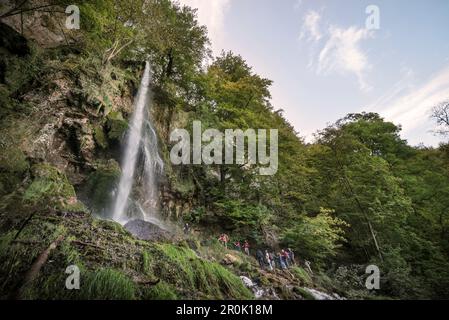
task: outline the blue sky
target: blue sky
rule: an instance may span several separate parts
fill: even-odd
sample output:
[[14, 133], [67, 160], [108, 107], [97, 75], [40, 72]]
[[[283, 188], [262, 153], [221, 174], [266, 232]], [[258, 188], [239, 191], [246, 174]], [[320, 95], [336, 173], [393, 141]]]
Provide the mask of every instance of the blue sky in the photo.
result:
[[[274, 81], [272, 88], [273, 104], [276, 109], [284, 109], [286, 117], [306, 140], [311, 141], [315, 132], [351, 112], [370, 111], [377, 112], [387, 119], [403, 126], [402, 136], [412, 144], [438, 145], [442, 138], [433, 134], [436, 125], [429, 117], [430, 107], [449, 98], [449, 0], [404, 0], [386, 1], [341, 0], [179, 0], [183, 3], [198, 9], [198, 21], [208, 27], [213, 51], [229, 50], [242, 55], [258, 74]], [[379, 30], [367, 30], [365, 21], [369, 16], [365, 10], [370, 4], [379, 7]]]

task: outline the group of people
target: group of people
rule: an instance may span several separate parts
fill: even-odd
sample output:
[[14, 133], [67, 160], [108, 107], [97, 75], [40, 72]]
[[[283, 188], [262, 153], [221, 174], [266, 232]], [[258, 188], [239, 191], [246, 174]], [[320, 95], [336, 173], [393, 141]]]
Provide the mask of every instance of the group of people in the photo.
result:
[[[270, 252], [267, 250], [263, 251], [259, 248], [256, 252], [256, 258], [261, 268], [266, 268], [270, 270], [279, 269], [283, 270], [287, 269], [296, 264], [294, 252], [291, 248], [286, 248], [288, 249], [283, 249], [277, 253]], [[237, 240], [234, 244], [234, 249], [241, 252], [243, 251], [245, 254], [250, 255], [250, 245], [247, 240], [241, 241]], [[228, 243], [230, 242], [230, 238], [227, 234], [223, 233], [218, 237], [218, 241], [228, 250]]]
[[234, 244], [235, 250], [240, 251], [243, 249], [244, 253], [248, 255], [250, 255], [250, 251], [249, 250], [250, 246], [248, 241], [246, 240], [242, 241], [244, 242], [236, 241]]
[[[234, 242], [234, 249], [238, 251], [242, 251], [246, 253], [244, 254], [250, 255], [250, 250], [249, 252], [250, 247], [249, 243], [246, 239], [242, 242], [238, 240], [239, 241]], [[218, 241], [222, 244], [223, 244], [226, 249], [228, 248], [228, 244], [230, 241], [230, 239], [228, 235], [224, 233], [219, 236]]]
[[283, 249], [276, 254], [267, 250], [264, 252], [259, 248], [256, 253], [256, 258], [261, 268], [267, 268], [270, 270], [279, 269], [284, 270], [290, 267], [295, 265], [295, 258], [293, 250], [290, 248], [286, 249]]

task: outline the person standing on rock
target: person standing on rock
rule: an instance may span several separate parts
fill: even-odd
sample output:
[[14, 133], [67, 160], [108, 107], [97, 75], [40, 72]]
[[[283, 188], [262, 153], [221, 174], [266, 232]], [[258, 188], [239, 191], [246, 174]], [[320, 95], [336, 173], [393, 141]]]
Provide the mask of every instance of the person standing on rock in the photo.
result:
[[263, 269], [264, 267], [264, 255], [262, 251], [263, 250], [258, 249], [256, 253], [256, 257], [260, 267], [261, 268]]
[[281, 269], [283, 270], [287, 269], [287, 266], [286, 266], [282, 252], [279, 252], [277, 256], [279, 263]]
[[276, 264], [275, 257], [274, 253], [270, 252], [269, 255], [270, 260], [271, 264], [271, 270], [274, 270], [276, 268]]
[[265, 250], [265, 260], [270, 270], [273, 271], [272, 261], [271, 260], [270, 255], [268, 251], [269, 250]]
[[219, 242], [226, 247], [225, 238], [226, 235], [224, 233], [220, 235], [218, 239]]
[[295, 256], [293, 251], [290, 247], [289, 249], [288, 247], [287, 252], [289, 256], [290, 263], [292, 266], [296, 264], [295, 261]]
[[223, 234], [223, 242], [226, 249], [228, 248], [227, 246], [230, 239], [228, 235], [227, 234]]
[[185, 234], [188, 234], [190, 232], [190, 228], [189, 223], [186, 222], [184, 225], [184, 226], [183, 230]]
[[250, 248], [250, 246], [247, 240], [245, 240], [243, 247], [244, 248], [244, 252], [248, 255], [250, 255], [249, 246]]

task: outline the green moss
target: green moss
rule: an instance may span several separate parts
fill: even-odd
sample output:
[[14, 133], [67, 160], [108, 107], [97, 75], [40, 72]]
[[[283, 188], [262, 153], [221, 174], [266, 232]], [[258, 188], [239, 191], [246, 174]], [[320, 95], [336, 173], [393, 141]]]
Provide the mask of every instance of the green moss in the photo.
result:
[[108, 138], [114, 141], [120, 141], [128, 128], [128, 124], [126, 120], [125, 121], [121, 112], [110, 112], [107, 117], [107, 127], [108, 129], [107, 134]]
[[[0, 138], [0, 147], [2, 147], [2, 151], [0, 153], [0, 194], [6, 194], [12, 192], [17, 189], [23, 178], [24, 174], [29, 168], [29, 164], [24, 153], [15, 145], [13, 144], [15, 140], [11, 137], [5, 136]], [[9, 141], [5, 140], [12, 139]]]
[[247, 261], [243, 261], [238, 267], [240, 271], [245, 272], [252, 272], [253, 270], [253, 268], [251, 264]]
[[111, 231], [120, 234], [124, 234], [128, 235], [129, 234], [119, 223], [109, 220], [98, 219], [94, 219], [92, 223], [94, 227], [103, 229], [106, 231]]
[[105, 149], [108, 147], [107, 137], [106, 136], [103, 129], [103, 126], [99, 125], [94, 127], [94, 137], [95, 141], [100, 148]]
[[[17, 238], [18, 242], [11, 241], [16, 237], [18, 230], [13, 229], [0, 237], [0, 283], [2, 283], [0, 296], [6, 297], [22, 284], [23, 276], [29, 269], [32, 264], [39, 255], [44, 249], [48, 248], [49, 244], [61, 235], [65, 235], [67, 231], [65, 227], [48, 222], [36, 217], [29, 222]], [[59, 263], [47, 263], [41, 271], [48, 273], [48, 277], [46, 276], [39, 277], [33, 282], [26, 287], [23, 296], [30, 299], [44, 298], [56, 295], [57, 283], [53, 285], [54, 280], [59, 276], [64, 276], [65, 265], [64, 270], [59, 272]], [[55, 250], [50, 258], [54, 261], [59, 259], [56, 254], [59, 251]]]
[[81, 296], [86, 299], [111, 300], [131, 300], [136, 299], [136, 286], [128, 277], [119, 271], [112, 269], [101, 269], [87, 275], [87, 279], [85, 279], [82, 288]]
[[5, 258], [7, 254], [7, 252], [16, 232], [17, 231], [13, 230], [11, 231], [6, 233], [0, 236], [0, 257]]
[[200, 258], [190, 249], [166, 244], [159, 244], [157, 247], [162, 255], [161, 259], [156, 267], [156, 272], [163, 278], [175, 285], [184, 288], [192, 290], [193, 292], [197, 291], [201, 298], [209, 298], [220, 299], [224, 298], [239, 299], [250, 299], [253, 297], [251, 292], [247, 289], [238, 277], [222, 266], [217, 263], [207, 261]]
[[300, 279], [301, 284], [305, 285], [306, 286], [311, 286], [313, 283], [313, 281], [308, 272], [303, 269], [304, 268], [298, 267], [293, 267], [291, 270], [292, 272], [299, 281]]
[[142, 295], [142, 298], [146, 300], [175, 300], [178, 298], [175, 289], [169, 284], [163, 281], [162, 281], [158, 283], [158, 284], [145, 289]]
[[107, 161], [102, 161], [95, 163], [95, 170], [88, 178], [87, 189], [89, 196], [90, 201], [93, 208], [98, 211], [104, 209], [110, 200], [111, 192], [117, 181], [120, 176], [120, 166], [115, 160], [111, 159]]
[[[221, 265], [198, 257], [195, 252], [188, 248], [169, 244], [152, 243], [134, 239], [121, 225], [109, 221], [92, 219], [89, 215], [83, 216], [63, 217], [56, 215], [44, 213], [34, 216], [21, 233], [17, 243], [10, 242], [18, 231], [14, 229], [0, 237], [0, 284], [0, 298], [5, 297], [20, 284], [21, 280], [37, 256], [60, 234], [64, 234], [65, 238], [51, 253], [48, 261], [42, 268], [37, 278], [29, 284], [23, 294], [23, 298], [30, 299], [207, 299], [252, 299], [253, 295], [236, 275]], [[77, 265], [81, 270], [80, 290], [69, 290], [65, 288], [65, 281], [68, 275], [64, 272], [69, 265]], [[135, 275], [139, 281], [135, 283], [128, 275]], [[147, 284], [158, 279], [159, 283], [155, 285]], [[26, 217], [19, 219], [17, 225]]]
[[315, 300], [314, 296], [308, 291], [306, 289], [299, 287], [294, 287], [294, 292], [300, 295], [306, 300]]
[[13, 173], [22, 173], [29, 169], [29, 164], [24, 153], [16, 146], [8, 146], [5, 148], [3, 148], [0, 154], [0, 170], [2, 170]]
[[150, 254], [149, 256], [148, 252], [144, 251], [142, 254], [142, 269], [143, 273], [148, 273], [149, 269], [150, 271], [150, 265], [151, 263], [150, 258]]
[[35, 164], [31, 169], [34, 180], [24, 193], [23, 200], [27, 203], [35, 205], [41, 204], [44, 205], [50, 205], [63, 210], [75, 211], [84, 210], [84, 206], [76, 200], [76, 194], [74, 188], [69, 182], [65, 174], [60, 171], [56, 168], [46, 163]]

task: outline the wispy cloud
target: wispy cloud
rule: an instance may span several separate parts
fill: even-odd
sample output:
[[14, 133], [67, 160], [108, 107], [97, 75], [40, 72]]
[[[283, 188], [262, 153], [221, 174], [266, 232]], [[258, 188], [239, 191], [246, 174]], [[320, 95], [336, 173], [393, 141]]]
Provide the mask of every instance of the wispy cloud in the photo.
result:
[[177, 0], [180, 4], [189, 6], [198, 9], [198, 19], [199, 23], [206, 26], [208, 30], [209, 37], [212, 43], [212, 48], [215, 54], [219, 54], [222, 50], [226, 48], [225, 37], [226, 39], [225, 24], [225, 19], [226, 13], [230, 6], [231, 0]]
[[299, 36], [299, 40], [306, 41], [310, 56], [308, 67], [315, 71], [318, 75], [326, 75], [334, 73], [345, 75], [355, 75], [358, 82], [359, 86], [362, 91], [369, 91], [371, 88], [366, 79], [368, 73], [372, 68], [367, 54], [362, 48], [362, 42], [373, 37], [373, 32], [365, 28], [353, 26], [346, 28], [333, 25], [328, 26], [320, 13], [314, 10], [309, 10], [304, 16], [301, 31]]
[[312, 41], [318, 41], [322, 38], [322, 34], [320, 30], [320, 23], [321, 17], [319, 13], [313, 10], [310, 10], [305, 16], [303, 20], [302, 30], [300, 34], [299, 39], [302, 39], [307, 38], [307, 40]]
[[[425, 82], [420, 85], [411, 85], [410, 81], [414, 78], [407, 72], [402, 79], [393, 87], [391, 91], [379, 99], [369, 107], [370, 110], [378, 112], [388, 120], [398, 124], [402, 125], [403, 133], [412, 143], [416, 144], [422, 142], [434, 144], [438, 141], [433, 135], [432, 131], [437, 126], [430, 118], [430, 114], [432, 109], [436, 104], [449, 99], [449, 65], [432, 76]], [[414, 133], [419, 127], [421, 134], [415, 137]]]
[[353, 26], [348, 28], [342, 28], [331, 26], [329, 29], [329, 38], [319, 54], [317, 70], [318, 74], [328, 74], [332, 72], [336, 72], [342, 74], [354, 74], [357, 78], [361, 90], [368, 91], [370, 87], [365, 80], [366, 74], [371, 68], [367, 55], [361, 48], [361, 42], [372, 37], [372, 33], [368, 30], [364, 28], [358, 28]]

